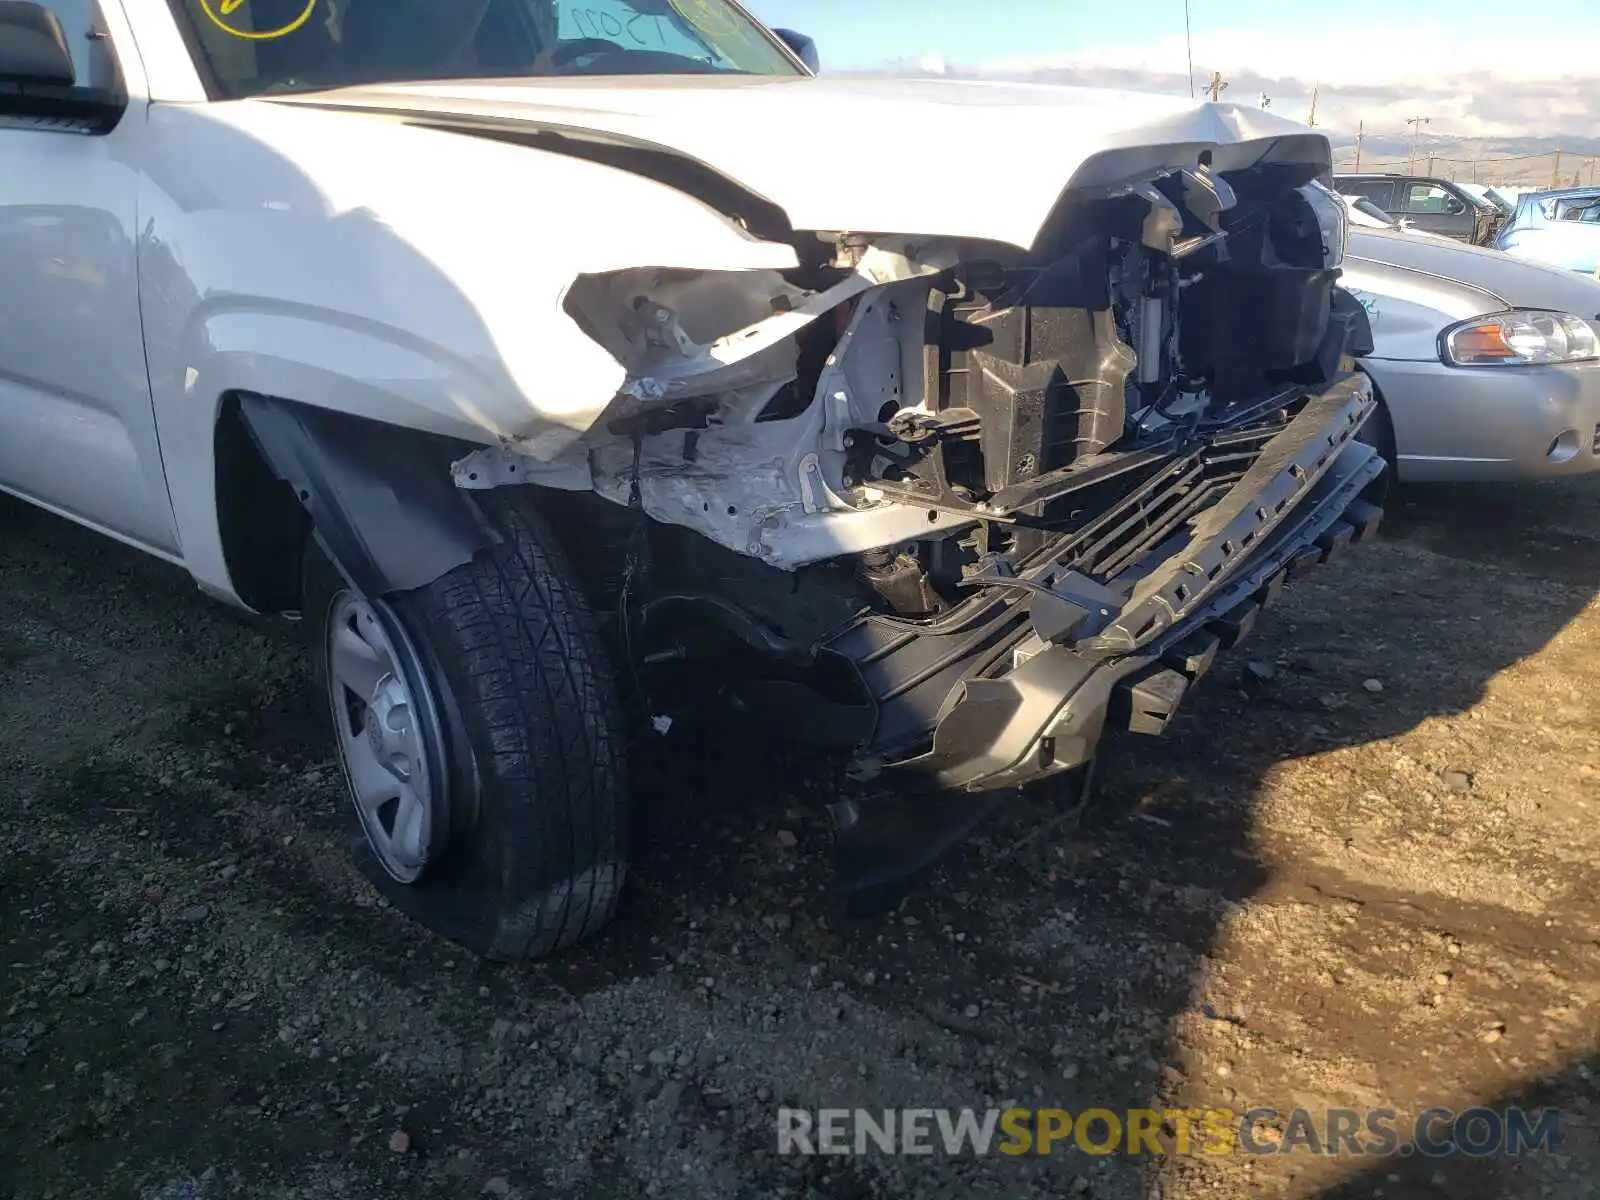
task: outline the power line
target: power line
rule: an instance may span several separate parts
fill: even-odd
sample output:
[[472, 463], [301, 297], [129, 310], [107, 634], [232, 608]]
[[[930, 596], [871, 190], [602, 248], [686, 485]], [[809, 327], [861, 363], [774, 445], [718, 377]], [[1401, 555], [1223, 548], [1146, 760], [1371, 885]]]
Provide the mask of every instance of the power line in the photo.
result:
[[[1430, 158], [1442, 163], [1480, 163], [1487, 164], [1534, 161], [1552, 158], [1554, 150], [1530, 154], [1497, 156], [1454, 157], [1441, 155], [1430, 155]], [[1358, 153], [1363, 134], [1358, 134], [1357, 142], [1355, 146], [1341, 148], [1335, 151], [1336, 155]], [[1375, 163], [1397, 164], [1410, 161], [1414, 161], [1393, 156], [1371, 160]]]

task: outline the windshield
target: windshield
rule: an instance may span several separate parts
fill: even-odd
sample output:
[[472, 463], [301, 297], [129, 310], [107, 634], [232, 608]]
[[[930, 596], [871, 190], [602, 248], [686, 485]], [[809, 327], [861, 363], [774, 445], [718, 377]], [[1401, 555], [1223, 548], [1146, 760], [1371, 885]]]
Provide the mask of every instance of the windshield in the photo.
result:
[[229, 97], [385, 82], [548, 76], [721, 73], [796, 76], [804, 73], [761, 26], [730, 0], [170, 0], [218, 95]]
[[1600, 224], [1600, 193], [1568, 196], [1555, 196], [1540, 201], [1540, 207], [1546, 219], [1558, 222], [1574, 222], [1586, 224]]

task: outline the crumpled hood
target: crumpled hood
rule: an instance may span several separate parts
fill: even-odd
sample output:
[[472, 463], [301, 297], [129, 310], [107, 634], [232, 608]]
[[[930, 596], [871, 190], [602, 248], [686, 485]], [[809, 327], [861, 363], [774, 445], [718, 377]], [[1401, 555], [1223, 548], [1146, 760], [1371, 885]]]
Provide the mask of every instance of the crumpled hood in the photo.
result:
[[678, 76], [670, 77], [575, 77], [372, 86], [275, 97], [266, 102], [371, 111], [397, 119], [517, 124], [622, 137], [697, 160], [783, 209], [794, 228], [988, 239], [1029, 247], [1066, 187], [1101, 187], [1148, 177], [1164, 167], [1192, 166], [1201, 150], [1210, 150], [1214, 168], [1224, 171], [1264, 161], [1299, 161], [1327, 172], [1331, 161], [1326, 138], [1298, 124], [1253, 108], [1095, 89], [946, 80]]

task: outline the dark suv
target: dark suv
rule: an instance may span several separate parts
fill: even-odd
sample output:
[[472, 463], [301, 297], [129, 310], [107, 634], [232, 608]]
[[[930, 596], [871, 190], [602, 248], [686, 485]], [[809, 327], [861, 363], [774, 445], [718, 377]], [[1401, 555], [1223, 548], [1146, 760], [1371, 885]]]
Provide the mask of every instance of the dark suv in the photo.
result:
[[1452, 181], [1425, 176], [1368, 173], [1335, 175], [1335, 188], [1346, 195], [1365, 197], [1390, 214], [1422, 230], [1479, 245], [1490, 243], [1504, 215], [1494, 206], [1478, 199]]

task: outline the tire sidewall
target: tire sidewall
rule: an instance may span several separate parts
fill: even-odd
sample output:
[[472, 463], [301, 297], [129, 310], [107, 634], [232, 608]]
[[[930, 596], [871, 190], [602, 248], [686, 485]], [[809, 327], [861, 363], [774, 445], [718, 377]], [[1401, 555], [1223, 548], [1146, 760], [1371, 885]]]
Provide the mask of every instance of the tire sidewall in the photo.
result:
[[[421, 588], [367, 599], [383, 610], [431, 694], [438, 717], [438, 752], [450, 799], [448, 836], [415, 883], [401, 884], [388, 874], [368, 843], [353, 801], [347, 800], [351, 852], [357, 865], [391, 904], [420, 923], [482, 956], [504, 960], [541, 957], [592, 935], [612, 919], [627, 871], [627, 773], [623, 723], [610, 663], [591, 611], [558, 543], [536, 510], [531, 488], [486, 495], [480, 505], [500, 540]], [[305, 612], [323, 704], [327, 705], [328, 605], [346, 583], [314, 538], [307, 547]]]
[[[431, 641], [404, 594], [373, 605], [391, 636], [403, 639], [424, 676], [438, 715], [438, 744], [428, 747], [431, 769], [439, 770], [448, 798], [443, 816], [444, 832], [419, 879], [402, 884], [387, 871], [370, 844], [340, 765], [346, 843], [355, 866], [394, 907], [436, 929], [444, 936], [470, 945], [492, 902], [480, 885], [484, 876], [499, 877], [501, 864], [483, 862], [481, 830], [484, 797], [477, 756], [468, 736], [458, 697]], [[335, 598], [344, 590], [352, 590], [314, 538], [308, 541], [305, 566], [305, 625], [313, 657], [316, 691], [325, 710], [329, 705], [328, 619]]]

